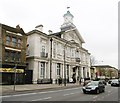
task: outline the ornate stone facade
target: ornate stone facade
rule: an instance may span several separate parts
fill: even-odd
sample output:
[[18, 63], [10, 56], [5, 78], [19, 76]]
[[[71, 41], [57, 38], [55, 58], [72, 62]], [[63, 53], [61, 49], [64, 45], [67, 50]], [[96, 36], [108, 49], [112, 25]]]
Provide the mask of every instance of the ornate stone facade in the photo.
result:
[[39, 30], [38, 28], [27, 33], [28, 37], [28, 41], [29, 47], [28, 46], [29, 54], [27, 57], [28, 67], [29, 70], [33, 70], [33, 83], [37, 83], [38, 81], [39, 80], [52, 79], [52, 83], [56, 83], [56, 81], [60, 76], [63, 80], [67, 80], [67, 82], [71, 82], [69, 81], [74, 78], [76, 81], [78, 77], [81, 78], [90, 78], [90, 54], [87, 50], [82, 47], [82, 44], [85, 43], [82, 37], [77, 29], [73, 23], [73, 16], [68, 10], [67, 13], [63, 16], [65, 21], [64, 22], [62, 26], [61, 24], [61, 31], [57, 33], [54, 33], [46, 34], [41, 31], [42, 29]]

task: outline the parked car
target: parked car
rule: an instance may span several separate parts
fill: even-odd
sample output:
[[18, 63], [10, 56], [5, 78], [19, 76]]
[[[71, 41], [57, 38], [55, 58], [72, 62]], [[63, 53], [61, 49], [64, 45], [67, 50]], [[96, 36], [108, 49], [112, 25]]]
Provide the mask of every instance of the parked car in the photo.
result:
[[85, 80], [83, 84], [83, 86], [87, 85], [90, 81], [91, 83], [91, 80]]
[[110, 79], [108, 82], [108, 84], [111, 84], [112, 80], [113, 81], [118, 79]]
[[104, 80], [99, 80], [105, 85], [107, 85], [107, 82]]
[[108, 84], [111, 84], [112, 80], [111, 78], [109, 81], [108, 79]]
[[90, 82], [85, 86], [82, 88], [84, 94], [85, 93], [94, 93], [99, 94], [101, 92], [105, 92], [105, 84], [104, 86], [103, 82], [99, 81], [92, 81]]
[[113, 80], [112, 79], [111, 86], [119, 86], [119, 80], [117, 79]]

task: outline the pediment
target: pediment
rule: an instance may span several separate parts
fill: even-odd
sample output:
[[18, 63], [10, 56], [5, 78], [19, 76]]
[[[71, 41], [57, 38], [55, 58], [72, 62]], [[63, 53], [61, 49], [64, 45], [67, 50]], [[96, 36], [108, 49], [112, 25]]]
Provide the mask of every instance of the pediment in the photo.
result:
[[74, 30], [70, 30], [66, 31], [65, 35], [64, 33], [64, 38], [69, 41], [70, 40], [76, 40], [74, 41], [80, 44], [85, 43], [84, 39], [82, 37], [77, 29], [72, 29]]

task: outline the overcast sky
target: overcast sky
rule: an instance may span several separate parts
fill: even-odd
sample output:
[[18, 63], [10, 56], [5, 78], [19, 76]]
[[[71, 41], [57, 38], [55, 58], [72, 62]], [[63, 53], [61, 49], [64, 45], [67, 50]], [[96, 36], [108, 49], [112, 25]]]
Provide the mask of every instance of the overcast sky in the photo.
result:
[[41, 24], [44, 26], [43, 31], [43, 32], [48, 33], [48, 29], [53, 31], [53, 33], [58, 32], [60, 31], [60, 27], [63, 23], [63, 16], [67, 11], [66, 7], [67, 8], [69, 5], [70, 9], [70, 11], [74, 16], [73, 22], [76, 26], [84, 40], [85, 40], [85, 44], [83, 44], [83, 47], [87, 49], [95, 58], [98, 62], [98, 64], [104, 64], [116, 67], [117, 69], [118, 65], [118, 1], [120, 1], [120, 0], [0, 0], [0, 23], [1, 23], [14, 27], [18, 24], [23, 28], [26, 33], [34, 29], [37, 25]]

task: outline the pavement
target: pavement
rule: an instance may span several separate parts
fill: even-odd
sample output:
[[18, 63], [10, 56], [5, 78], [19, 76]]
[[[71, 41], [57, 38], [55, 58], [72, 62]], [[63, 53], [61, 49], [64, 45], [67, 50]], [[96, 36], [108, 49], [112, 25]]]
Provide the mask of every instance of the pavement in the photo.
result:
[[0, 94], [3, 95], [16, 94], [14, 93], [24, 92], [29, 91], [27, 92], [31, 91], [40, 90], [53, 89], [58, 88], [56, 89], [61, 88], [69, 88], [83, 86], [78, 83], [73, 84], [75, 83], [68, 83], [70, 84], [66, 84], [66, 86], [63, 84], [60, 85], [56, 84], [31, 84], [17, 85], [0, 85]]

